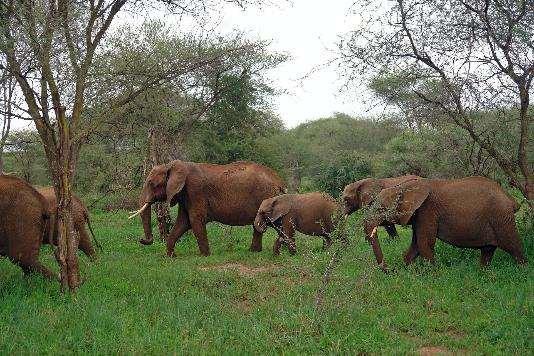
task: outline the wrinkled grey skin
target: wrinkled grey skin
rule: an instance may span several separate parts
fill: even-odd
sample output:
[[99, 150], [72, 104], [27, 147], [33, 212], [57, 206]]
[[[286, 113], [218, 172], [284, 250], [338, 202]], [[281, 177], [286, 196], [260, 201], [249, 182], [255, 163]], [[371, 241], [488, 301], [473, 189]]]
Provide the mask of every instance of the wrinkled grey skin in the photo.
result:
[[278, 233], [278, 238], [273, 247], [273, 253], [277, 256], [280, 252], [280, 247], [283, 242], [289, 239], [286, 243], [292, 255], [296, 252], [295, 240], [294, 239], [295, 230], [307, 235], [320, 236], [324, 238], [323, 249], [331, 245], [330, 233], [334, 230], [334, 225], [332, 219], [334, 213], [341, 209], [334, 199], [325, 193], [317, 192], [303, 194], [284, 194], [264, 200], [259, 208], [254, 222], [254, 226], [257, 231], [263, 232], [270, 226], [275, 228]]

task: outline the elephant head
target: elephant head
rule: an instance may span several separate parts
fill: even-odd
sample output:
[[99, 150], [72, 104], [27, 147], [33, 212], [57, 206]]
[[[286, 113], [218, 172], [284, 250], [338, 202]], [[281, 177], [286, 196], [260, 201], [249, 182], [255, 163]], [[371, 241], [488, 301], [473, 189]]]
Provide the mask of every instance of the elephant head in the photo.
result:
[[270, 198], [263, 201], [260, 206], [254, 221], [254, 229], [261, 233], [265, 232], [268, 227], [271, 223], [276, 221], [288, 214], [291, 208], [289, 199], [282, 199], [280, 195], [276, 197]]
[[430, 187], [422, 180], [413, 180], [383, 190], [379, 193], [371, 206], [364, 219], [364, 228], [366, 237], [373, 247], [376, 259], [380, 266], [384, 267], [381, 249], [377, 237], [377, 227], [382, 224], [398, 224], [405, 225], [409, 223], [413, 215], [421, 206], [428, 197], [430, 193]]
[[153, 237], [151, 227], [151, 204], [158, 202], [167, 201], [172, 207], [177, 203], [179, 194], [184, 189], [189, 174], [191, 170], [190, 164], [177, 160], [167, 164], [155, 166], [151, 171], [146, 179], [140, 196], [139, 203], [141, 208], [130, 216], [130, 219], [137, 215], [141, 214], [145, 238], [139, 242], [145, 244], [153, 244]]
[[351, 214], [357, 210], [370, 204], [383, 187], [378, 180], [367, 178], [350, 184], [345, 187], [342, 196], [344, 207], [344, 211], [346, 215]]

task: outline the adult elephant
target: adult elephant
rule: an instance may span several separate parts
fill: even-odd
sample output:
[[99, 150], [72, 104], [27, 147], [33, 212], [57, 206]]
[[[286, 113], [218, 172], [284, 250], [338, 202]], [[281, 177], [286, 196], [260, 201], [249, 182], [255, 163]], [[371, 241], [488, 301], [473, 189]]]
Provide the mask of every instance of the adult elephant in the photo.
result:
[[[96, 260], [96, 252], [86, 229], [86, 223], [96, 244], [101, 249], [100, 245], [96, 239], [90, 224], [89, 214], [87, 209], [81, 200], [74, 193], [72, 196], [72, 205], [74, 229], [76, 230], [79, 236], [79, 243], [78, 248], [87, 256], [92, 260]], [[48, 243], [57, 245], [58, 228], [56, 219], [58, 206], [56, 196], [53, 187], [38, 187], [37, 190], [44, 197], [47, 202], [50, 215], [50, 221], [49, 228], [42, 243]]]
[[47, 203], [42, 195], [26, 182], [14, 176], [6, 175], [0, 175], [0, 256], [8, 257], [13, 263], [21, 267], [25, 275], [36, 271], [48, 278], [58, 278], [56, 274], [40, 263], [38, 258], [42, 242], [49, 223], [49, 213], [47, 207]]
[[481, 262], [483, 266], [489, 264], [497, 247], [502, 249], [514, 257], [517, 263], [526, 263], [521, 241], [516, 228], [514, 214], [518, 208], [518, 204], [495, 182], [484, 177], [469, 177], [467, 178], [450, 180], [432, 179], [416, 179], [382, 190], [376, 198], [376, 203], [364, 220], [364, 227], [366, 234], [372, 245], [377, 262], [381, 267], [385, 267], [382, 253], [376, 235], [376, 227], [385, 223], [407, 225], [412, 225], [413, 233], [412, 242], [404, 257], [406, 264], [410, 264], [419, 255], [434, 263], [434, 246], [437, 237], [443, 241], [458, 247], [481, 249]]
[[[381, 190], [392, 187], [405, 182], [416, 179], [421, 178], [421, 177], [414, 175], [405, 175], [397, 177], [377, 179], [373, 178], [368, 178], [354, 182], [346, 186], [342, 194], [342, 198], [344, 206], [345, 214], [349, 215], [361, 208], [369, 206], [374, 200]], [[390, 237], [397, 237], [398, 234], [394, 224], [386, 224], [383, 225]]]
[[[152, 244], [153, 240], [151, 225], [151, 204], [155, 202], [168, 201], [172, 207], [178, 203], [180, 208], [176, 221], [167, 238], [167, 256], [175, 256], [174, 250], [176, 242], [187, 231], [191, 228], [196, 238], [201, 255], [206, 256], [210, 254], [206, 230], [206, 224], [211, 221], [216, 221], [228, 225], [239, 226], [252, 225], [261, 201], [285, 192], [285, 185], [278, 175], [271, 169], [256, 163], [240, 161], [225, 165], [186, 162], [177, 160], [167, 164], [155, 166], [149, 174], [145, 182], [139, 201], [142, 207], [129, 218], [141, 213], [145, 238], [139, 241], [143, 244]], [[254, 229], [250, 251], [262, 251], [262, 233]]]

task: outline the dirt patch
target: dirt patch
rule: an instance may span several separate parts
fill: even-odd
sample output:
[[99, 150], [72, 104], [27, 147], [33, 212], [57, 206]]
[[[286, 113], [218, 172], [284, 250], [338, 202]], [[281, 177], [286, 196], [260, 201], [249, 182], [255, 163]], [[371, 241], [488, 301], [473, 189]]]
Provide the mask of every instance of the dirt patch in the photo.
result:
[[272, 271], [277, 270], [278, 266], [274, 265], [270, 265], [255, 267], [245, 265], [240, 263], [231, 262], [222, 264], [200, 267], [200, 270], [207, 271], [215, 270], [218, 271], [236, 270], [241, 276], [253, 276], [260, 273]]
[[440, 347], [432, 346], [425, 346], [427, 347], [422, 347], [417, 350], [417, 354], [423, 356], [446, 355], [451, 355], [452, 353], [448, 350], [444, 348]]
[[252, 311], [253, 307], [252, 302], [245, 296], [241, 296], [238, 300], [234, 302], [235, 307], [239, 310], [244, 313], [249, 313]]
[[452, 338], [456, 340], [460, 340], [464, 338], [465, 338], [466, 334], [463, 332], [455, 328], [451, 327], [449, 327], [445, 332], [445, 334]]

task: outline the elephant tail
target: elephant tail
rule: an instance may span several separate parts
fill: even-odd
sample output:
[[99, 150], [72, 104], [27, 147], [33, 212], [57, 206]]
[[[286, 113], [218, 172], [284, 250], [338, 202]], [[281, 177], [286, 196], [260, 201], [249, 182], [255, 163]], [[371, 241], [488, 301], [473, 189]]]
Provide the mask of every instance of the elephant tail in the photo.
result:
[[89, 216], [87, 211], [85, 211], [85, 219], [93, 240], [95, 244], [99, 249], [102, 253], [103, 249], [102, 246], [96, 238], [90, 222]]

